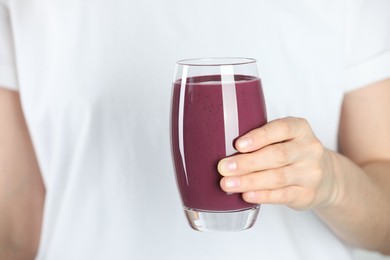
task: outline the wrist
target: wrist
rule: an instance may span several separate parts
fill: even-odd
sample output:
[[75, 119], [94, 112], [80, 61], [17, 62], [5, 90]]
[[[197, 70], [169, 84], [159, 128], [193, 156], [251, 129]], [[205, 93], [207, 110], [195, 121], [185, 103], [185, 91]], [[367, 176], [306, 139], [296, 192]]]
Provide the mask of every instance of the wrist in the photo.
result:
[[345, 182], [345, 177], [344, 173], [349, 170], [345, 169], [342, 169], [341, 165], [346, 165], [341, 161], [345, 160], [343, 156], [337, 153], [330, 150], [326, 149], [323, 156], [323, 169], [325, 169], [325, 181], [324, 186], [329, 188], [325, 188], [325, 195], [324, 201], [319, 208], [328, 208], [337, 207], [344, 203], [343, 202], [345, 198], [346, 191]]

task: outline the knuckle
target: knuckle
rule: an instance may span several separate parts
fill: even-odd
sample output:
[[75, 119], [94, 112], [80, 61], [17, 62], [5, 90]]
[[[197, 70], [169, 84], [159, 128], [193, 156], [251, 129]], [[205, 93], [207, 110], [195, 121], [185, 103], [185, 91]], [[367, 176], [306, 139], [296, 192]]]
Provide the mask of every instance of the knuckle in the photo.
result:
[[286, 135], [290, 135], [290, 134], [292, 130], [291, 123], [290, 125], [290, 120], [279, 120], [278, 123], [278, 127], [282, 133], [284, 133]]
[[278, 193], [277, 192], [277, 196], [276, 200], [281, 204], [285, 204], [285, 205], [289, 204], [290, 200], [289, 193], [287, 189], [280, 189]]
[[244, 162], [246, 163], [241, 163], [241, 170], [242, 170], [246, 172], [253, 172], [256, 168], [256, 159], [252, 157], [250, 158], [249, 158]]
[[288, 185], [289, 183], [288, 175], [287, 174], [284, 168], [280, 168], [279, 170], [274, 173], [274, 176], [276, 184], [279, 187], [283, 187]]
[[265, 126], [258, 128], [257, 128], [250, 133], [253, 133], [252, 137], [263, 138], [261, 137], [267, 136], [268, 128], [268, 127], [266, 124]]
[[256, 174], [248, 174], [250, 175], [246, 175], [243, 179], [242, 183], [245, 183], [245, 188], [248, 190], [253, 190], [257, 189], [257, 185], [258, 181], [256, 176], [254, 175]]
[[321, 157], [324, 152], [324, 148], [322, 144], [319, 140], [315, 139], [311, 142], [310, 147], [312, 148], [310, 149], [312, 154], [313, 154], [317, 157]]
[[277, 163], [284, 165], [287, 161], [288, 163], [289, 153], [289, 152], [286, 146], [282, 144], [280, 144], [275, 146], [276, 149], [274, 151], [274, 157]]
[[307, 128], [308, 126], [310, 129], [310, 125], [307, 119], [303, 118], [297, 118], [298, 122], [302, 125]]
[[250, 132], [250, 136], [252, 137], [253, 141], [256, 146], [261, 146], [269, 140], [272, 133], [272, 132], [269, 128], [271, 127], [267, 124]]
[[295, 122], [297, 124], [304, 128], [311, 128], [310, 125], [310, 124], [307, 119], [300, 117], [289, 117], [290, 120]]

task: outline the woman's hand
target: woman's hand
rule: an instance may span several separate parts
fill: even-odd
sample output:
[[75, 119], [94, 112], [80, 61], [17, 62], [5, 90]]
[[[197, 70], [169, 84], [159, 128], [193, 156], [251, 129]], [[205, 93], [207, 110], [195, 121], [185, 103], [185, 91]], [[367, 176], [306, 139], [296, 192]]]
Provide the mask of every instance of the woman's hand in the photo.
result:
[[241, 153], [224, 159], [218, 163], [218, 170], [223, 177], [220, 183], [223, 190], [227, 192], [243, 193], [244, 200], [251, 203], [266, 204], [283, 204], [295, 209], [307, 209], [331, 204], [336, 200], [338, 193], [338, 185], [332, 168], [331, 152], [324, 148], [320, 141], [315, 136], [308, 122], [304, 119], [289, 117], [272, 121], [260, 128], [253, 130], [241, 137], [235, 143], [235, 147]]

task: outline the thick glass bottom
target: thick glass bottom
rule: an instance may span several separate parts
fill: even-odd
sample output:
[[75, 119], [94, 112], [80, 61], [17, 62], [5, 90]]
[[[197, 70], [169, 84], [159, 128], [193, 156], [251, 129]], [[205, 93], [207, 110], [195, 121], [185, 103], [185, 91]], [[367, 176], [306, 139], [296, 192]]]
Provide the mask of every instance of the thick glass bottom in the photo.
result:
[[207, 232], [224, 232], [241, 231], [252, 227], [255, 223], [260, 209], [260, 205], [252, 208], [235, 211], [203, 211], [184, 207], [184, 210], [190, 225], [194, 229], [198, 231]]

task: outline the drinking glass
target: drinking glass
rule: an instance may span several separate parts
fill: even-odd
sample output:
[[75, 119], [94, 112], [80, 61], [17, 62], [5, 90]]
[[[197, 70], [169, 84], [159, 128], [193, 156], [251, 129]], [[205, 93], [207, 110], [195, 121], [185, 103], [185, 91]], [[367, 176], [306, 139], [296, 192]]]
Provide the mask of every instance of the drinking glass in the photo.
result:
[[258, 75], [256, 60], [249, 58], [208, 58], [204, 59], [191, 59], [178, 61], [175, 70], [171, 108], [171, 145], [177, 183], [181, 197], [185, 214], [192, 228], [199, 231], [236, 231], [248, 229], [254, 225], [261, 205], [247, 203], [242, 199], [242, 195], [237, 193], [227, 193], [222, 190], [219, 183], [222, 177], [217, 170], [217, 163], [223, 158], [237, 153], [234, 147], [235, 139], [253, 129], [264, 125], [267, 121], [266, 108], [260, 79]]

